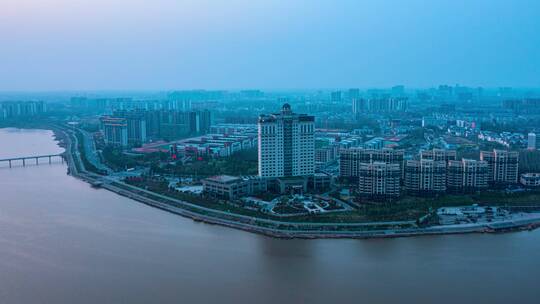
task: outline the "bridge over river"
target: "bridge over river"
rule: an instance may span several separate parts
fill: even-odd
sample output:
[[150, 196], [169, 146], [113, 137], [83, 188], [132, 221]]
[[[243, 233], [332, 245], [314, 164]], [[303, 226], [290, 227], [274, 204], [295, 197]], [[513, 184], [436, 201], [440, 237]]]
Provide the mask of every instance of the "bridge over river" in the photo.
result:
[[63, 164], [64, 160], [64, 153], [60, 153], [58, 154], [37, 155], [33, 156], [16, 157], [12, 158], [0, 159], [0, 163], [8, 162], [9, 163], [9, 167], [11, 168], [14, 162], [18, 163], [22, 162], [22, 165], [25, 166], [28, 160], [35, 160], [35, 164], [39, 166], [39, 160], [42, 159], [48, 159], [48, 163], [51, 164], [53, 159], [59, 157], [61, 160]]

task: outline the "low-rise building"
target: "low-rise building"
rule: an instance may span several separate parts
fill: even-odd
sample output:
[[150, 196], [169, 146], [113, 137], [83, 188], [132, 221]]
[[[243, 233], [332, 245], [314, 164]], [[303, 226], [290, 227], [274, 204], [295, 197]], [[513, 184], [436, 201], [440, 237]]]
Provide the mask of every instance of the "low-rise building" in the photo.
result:
[[330, 174], [322, 173], [319, 172], [314, 174], [314, 175], [309, 177], [308, 183], [308, 187], [310, 187], [313, 191], [318, 192], [322, 192], [327, 190], [330, 189], [332, 182], [332, 177]]
[[230, 200], [236, 199], [243, 196], [251, 195], [262, 192], [267, 191], [267, 183], [266, 179], [255, 176], [247, 176], [239, 177], [223, 175], [206, 178], [202, 180], [203, 186], [203, 192], [212, 196]]
[[520, 175], [520, 182], [523, 186], [530, 187], [539, 187], [540, 185], [540, 173], [525, 173]]

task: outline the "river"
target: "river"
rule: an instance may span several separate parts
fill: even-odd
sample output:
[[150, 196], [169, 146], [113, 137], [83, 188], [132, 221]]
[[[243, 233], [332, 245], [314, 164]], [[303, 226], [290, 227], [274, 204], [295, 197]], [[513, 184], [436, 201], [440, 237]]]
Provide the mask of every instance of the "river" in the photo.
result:
[[[461, 302], [502, 303], [540, 303], [537, 279], [540, 275], [540, 230], [502, 234], [481, 234], [362, 240], [280, 240], [223, 227], [200, 223], [144, 205], [102, 189], [93, 189], [88, 184], [66, 175], [66, 166], [59, 161], [50, 164], [45, 159], [42, 164], [16, 165], [11, 169], [0, 163], [0, 303], [315, 303], [457, 303]], [[62, 152], [53, 139], [52, 132], [43, 130], [0, 129], [0, 159], [8, 157]]]

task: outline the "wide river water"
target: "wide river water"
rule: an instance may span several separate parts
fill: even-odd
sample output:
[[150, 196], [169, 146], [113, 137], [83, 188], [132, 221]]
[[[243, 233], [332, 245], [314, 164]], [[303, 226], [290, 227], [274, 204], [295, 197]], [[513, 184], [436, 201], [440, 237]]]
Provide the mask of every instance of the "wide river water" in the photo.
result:
[[[57, 161], [50, 165], [45, 159], [38, 167], [33, 161], [10, 168], [6, 164], [0, 164], [0, 303], [296, 303], [471, 303], [540, 303], [540, 230], [502, 234], [481, 234], [362, 240], [280, 240], [223, 227], [200, 223], [144, 205], [102, 189], [98, 190], [66, 174], [66, 166]], [[62, 152], [53, 139], [52, 132], [43, 130], [0, 129], [0, 158]]]

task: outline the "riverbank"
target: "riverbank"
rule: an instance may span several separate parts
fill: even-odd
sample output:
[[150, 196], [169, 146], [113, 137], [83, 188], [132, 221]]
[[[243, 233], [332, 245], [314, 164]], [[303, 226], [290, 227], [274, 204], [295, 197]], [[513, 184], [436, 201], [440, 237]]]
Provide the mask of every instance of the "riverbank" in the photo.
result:
[[77, 137], [71, 130], [52, 128], [58, 138], [62, 138], [66, 149], [66, 157], [70, 174], [94, 186], [103, 188], [147, 205], [201, 222], [219, 225], [278, 238], [378, 238], [470, 233], [490, 233], [534, 229], [540, 226], [540, 213], [521, 213], [509, 220], [487, 223], [418, 227], [414, 221], [355, 223], [310, 223], [288, 222], [266, 219], [241, 215], [199, 206], [132, 186], [106, 176], [102, 176], [88, 171], [84, 167]]

